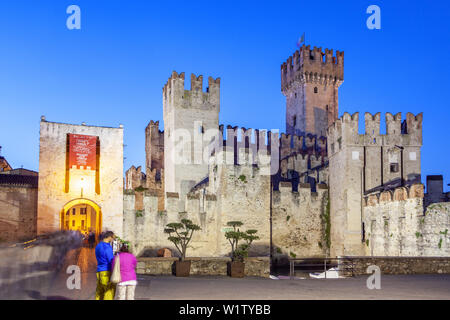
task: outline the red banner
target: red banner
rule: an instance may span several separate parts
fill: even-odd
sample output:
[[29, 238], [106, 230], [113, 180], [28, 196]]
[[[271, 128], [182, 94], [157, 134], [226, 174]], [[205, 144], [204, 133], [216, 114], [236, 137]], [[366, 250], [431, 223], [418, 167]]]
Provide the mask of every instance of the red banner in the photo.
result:
[[96, 153], [97, 137], [93, 136], [74, 134], [69, 134], [69, 168], [73, 168], [74, 166], [79, 169], [85, 169], [96, 170]]

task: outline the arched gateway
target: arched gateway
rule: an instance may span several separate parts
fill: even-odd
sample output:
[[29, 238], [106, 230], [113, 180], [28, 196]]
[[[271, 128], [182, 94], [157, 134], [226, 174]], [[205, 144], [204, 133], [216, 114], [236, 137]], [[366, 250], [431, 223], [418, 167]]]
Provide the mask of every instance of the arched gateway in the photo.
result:
[[42, 116], [40, 127], [39, 171], [38, 192], [37, 235], [49, 234], [61, 230], [73, 230], [85, 233], [92, 231], [98, 236], [101, 232], [109, 230], [121, 237], [123, 232], [123, 125], [117, 128], [59, 123], [46, 121]]
[[73, 230], [83, 232], [94, 232], [98, 236], [102, 229], [102, 214], [100, 206], [91, 200], [83, 198], [79, 198], [70, 201], [65, 204], [60, 214], [60, 226], [61, 230]]

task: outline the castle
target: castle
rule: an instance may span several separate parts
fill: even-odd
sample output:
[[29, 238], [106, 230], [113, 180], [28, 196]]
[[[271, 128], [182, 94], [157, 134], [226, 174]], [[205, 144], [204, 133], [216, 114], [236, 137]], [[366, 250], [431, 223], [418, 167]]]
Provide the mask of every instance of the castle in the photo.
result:
[[230, 254], [230, 246], [225, 237], [228, 221], [242, 221], [245, 229], [256, 229], [260, 239], [253, 243], [250, 255], [270, 258], [273, 263], [281, 263], [290, 257], [357, 256], [450, 256], [450, 195], [443, 192], [442, 176], [427, 176], [427, 194], [421, 181], [422, 113], [415, 115], [408, 112], [403, 120], [401, 113], [385, 115], [386, 133], [381, 132], [381, 114], [364, 113], [365, 129], [359, 130], [359, 113], [352, 114], [344, 113], [339, 119], [338, 90], [344, 79], [344, 52], [318, 48], [304, 45], [281, 65], [281, 92], [286, 98], [286, 133], [219, 125], [220, 99], [220, 78], [209, 77], [207, 89], [203, 90], [203, 77], [191, 75], [189, 91], [185, 89], [185, 73], [172, 72], [162, 90], [164, 131], [159, 130], [159, 121], [151, 120], [145, 130], [145, 168], [133, 166], [127, 170], [123, 180], [123, 141], [124, 127], [103, 127], [50, 122], [41, 117], [40, 140], [39, 177], [27, 178], [13, 170], [4, 158], [0, 180], [0, 211], [9, 217], [0, 221], [1, 233], [11, 240], [24, 239], [62, 229], [99, 232], [109, 229], [133, 244], [133, 249], [138, 255], [153, 256], [160, 247], [174, 248], [163, 231], [168, 223], [187, 217], [202, 228], [194, 234], [188, 255], [196, 257], [224, 257]]
[[[163, 246], [171, 247], [163, 232], [165, 224], [187, 216], [203, 228], [194, 237], [191, 254], [195, 256], [228, 256], [230, 248], [224, 236], [227, 221], [238, 220], [243, 221], [245, 227], [258, 230], [260, 240], [255, 243], [252, 255], [270, 255], [274, 261], [287, 257], [388, 255], [393, 256], [450, 255], [450, 240], [446, 235], [438, 246], [443, 233], [450, 225], [448, 207], [432, 216], [425, 214], [424, 188], [421, 183], [420, 154], [422, 143], [422, 114], [414, 115], [408, 112], [403, 122], [400, 114], [386, 113], [386, 134], [380, 132], [381, 114], [364, 114], [365, 132], [359, 135], [359, 114], [338, 116], [338, 90], [344, 79], [344, 52], [318, 48], [304, 45], [281, 65], [281, 90], [286, 98], [286, 133], [278, 134], [265, 131], [219, 125], [220, 97], [220, 79], [209, 77], [206, 92], [202, 89], [203, 77], [191, 74], [191, 89], [185, 90], [185, 74], [173, 72], [163, 88], [163, 105], [164, 131], [159, 130], [159, 122], [151, 120], [145, 131], [146, 143], [146, 157], [145, 172], [139, 167], [132, 166], [126, 173], [126, 189], [124, 197], [124, 232], [140, 251], [152, 252]], [[442, 202], [448, 200], [442, 192], [442, 178], [440, 189], [429, 188], [428, 198], [440, 193]]]

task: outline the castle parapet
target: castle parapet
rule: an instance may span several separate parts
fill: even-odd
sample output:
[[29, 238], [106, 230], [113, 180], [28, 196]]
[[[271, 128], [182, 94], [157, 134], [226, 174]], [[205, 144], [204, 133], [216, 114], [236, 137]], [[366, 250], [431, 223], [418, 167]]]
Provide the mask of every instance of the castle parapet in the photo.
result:
[[328, 186], [325, 184], [318, 184], [315, 192], [313, 192], [310, 183], [298, 183], [298, 191], [295, 191], [291, 182], [283, 181], [279, 183], [278, 190], [274, 189], [274, 204], [276, 207], [291, 206], [298, 208], [306, 206], [318, 206], [322, 204], [324, 197], [326, 197], [328, 193]]
[[422, 112], [415, 116], [408, 112], [406, 119], [400, 126], [401, 120], [401, 113], [397, 113], [394, 117], [391, 113], [386, 113], [386, 134], [381, 134], [380, 129], [380, 122], [381, 114], [377, 113], [373, 115], [367, 112], [365, 114], [365, 134], [359, 134], [358, 121], [359, 123], [359, 113], [350, 114], [345, 112], [342, 117], [336, 120], [333, 124], [328, 127], [328, 154], [332, 154], [340, 149], [339, 147], [343, 144], [359, 146], [391, 146], [396, 144], [404, 146], [422, 146], [422, 121], [423, 117]]
[[211, 77], [208, 78], [208, 86], [204, 92], [203, 89], [203, 75], [196, 76], [195, 74], [191, 74], [191, 86], [190, 90], [184, 90], [185, 73], [183, 72], [179, 74], [174, 70], [163, 88], [163, 95], [164, 107], [174, 104], [188, 108], [193, 108], [208, 109], [219, 108], [220, 102], [220, 78], [215, 79]]
[[325, 156], [327, 152], [326, 145], [327, 147], [327, 137], [318, 137], [314, 135], [310, 134], [304, 135], [294, 135], [282, 133], [280, 139], [280, 158], [283, 159], [291, 155], [299, 153], [303, 153], [321, 155]]
[[343, 82], [344, 52], [336, 51], [336, 56], [333, 56], [333, 49], [325, 49], [324, 53], [321, 48], [315, 47], [311, 50], [309, 45], [304, 45], [284, 62], [281, 67], [281, 89], [284, 94], [286, 94], [293, 82], [308, 82], [325, 84], [338, 86]]
[[273, 133], [269, 131], [247, 128], [240, 128], [236, 126], [232, 126], [228, 125], [226, 129], [226, 139], [223, 134], [224, 130], [224, 126], [220, 124], [219, 129], [221, 137], [219, 137], [219, 144], [215, 146], [216, 150], [221, 151], [226, 150], [227, 154], [227, 164], [231, 164], [231, 159], [234, 159], [234, 164], [260, 164], [266, 161], [267, 155], [270, 159], [272, 153], [272, 149], [275, 150], [274, 155], [275, 157], [278, 153], [279, 147], [279, 140], [278, 133]]
[[399, 187], [392, 190], [388, 190], [377, 193], [374, 193], [364, 197], [364, 204], [367, 208], [367, 206], [374, 206], [385, 203], [392, 202], [405, 201], [409, 199], [413, 199], [415, 198], [420, 199], [424, 198], [424, 184], [414, 184], [406, 187]]
[[126, 171], [125, 175], [126, 181], [125, 185], [125, 189], [130, 190], [132, 190], [136, 188], [141, 186], [145, 186], [146, 180], [146, 175], [140, 171], [142, 170], [141, 166], [137, 167], [137, 168], [133, 165]]

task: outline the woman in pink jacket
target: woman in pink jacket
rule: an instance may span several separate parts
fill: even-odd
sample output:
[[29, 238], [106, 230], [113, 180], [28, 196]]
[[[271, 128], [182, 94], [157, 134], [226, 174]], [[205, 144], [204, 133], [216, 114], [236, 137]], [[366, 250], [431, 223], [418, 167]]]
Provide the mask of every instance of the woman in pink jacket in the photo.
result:
[[112, 270], [114, 269], [114, 265], [118, 255], [120, 260], [120, 268], [121, 282], [117, 283], [118, 300], [134, 300], [135, 289], [137, 284], [137, 279], [135, 270], [137, 265], [137, 259], [133, 254], [129, 252], [129, 248], [127, 244], [123, 244], [119, 252], [115, 257], [112, 264]]

